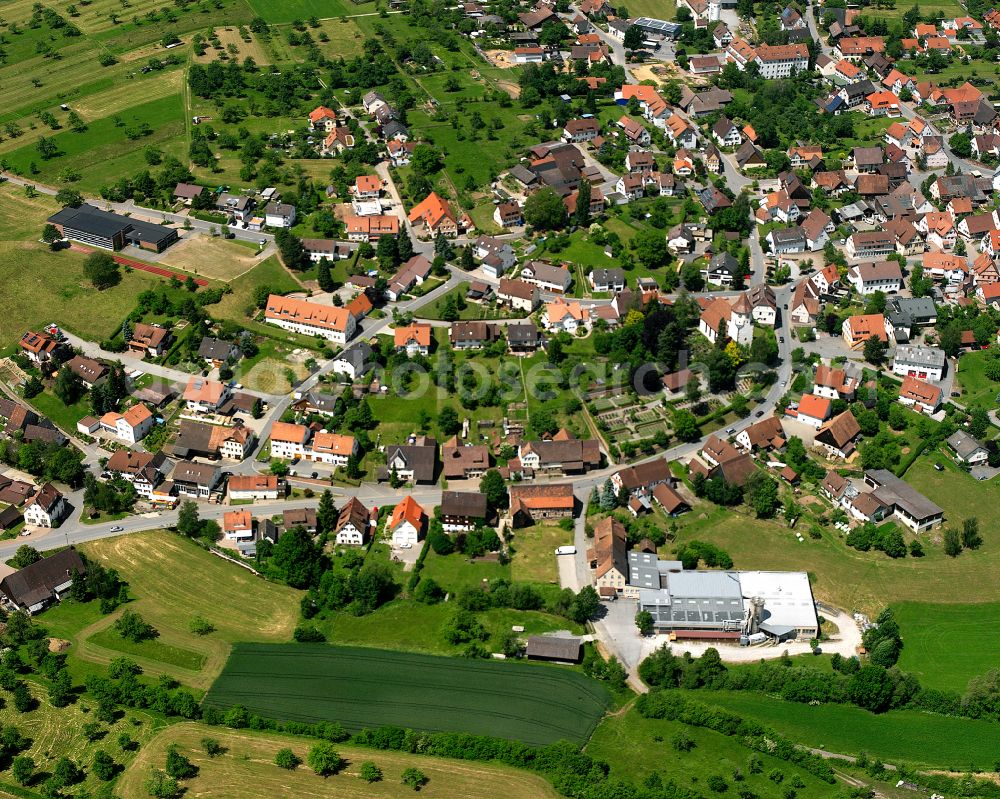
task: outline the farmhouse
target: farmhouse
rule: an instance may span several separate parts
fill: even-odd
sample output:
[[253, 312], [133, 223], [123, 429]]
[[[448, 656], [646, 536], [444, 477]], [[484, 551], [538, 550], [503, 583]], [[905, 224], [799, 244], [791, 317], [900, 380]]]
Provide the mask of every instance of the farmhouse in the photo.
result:
[[74, 574], [85, 572], [86, 568], [81, 557], [74, 547], [70, 547], [51, 556], [46, 557], [7, 576], [0, 583], [0, 592], [11, 605], [30, 614], [37, 613], [52, 603], [59, 601], [69, 592]]
[[481, 492], [473, 492], [443, 491], [440, 507], [443, 529], [447, 532], [465, 532], [470, 531], [485, 521], [487, 514], [487, 499]]
[[941, 524], [944, 517], [943, 510], [925, 497], [904, 481], [885, 469], [866, 470], [864, 478], [865, 485], [872, 489], [872, 494], [885, 505], [892, 508], [892, 514], [914, 532], [921, 532]]
[[163, 452], [152, 454], [126, 448], [122, 448], [115, 451], [108, 460], [105, 469], [110, 473], [118, 476], [132, 484], [139, 496], [148, 498], [151, 494], [154, 487], [161, 481], [167, 462]]
[[521, 484], [511, 485], [509, 489], [510, 501], [510, 516], [515, 527], [528, 526], [542, 520], [572, 518], [575, 507], [575, 502], [572, 483], [553, 483], [534, 485]]
[[45, 483], [34, 496], [27, 501], [24, 512], [25, 523], [30, 526], [48, 528], [57, 527], [68, 509], [67, 505], [63, 496], [51, 483]]

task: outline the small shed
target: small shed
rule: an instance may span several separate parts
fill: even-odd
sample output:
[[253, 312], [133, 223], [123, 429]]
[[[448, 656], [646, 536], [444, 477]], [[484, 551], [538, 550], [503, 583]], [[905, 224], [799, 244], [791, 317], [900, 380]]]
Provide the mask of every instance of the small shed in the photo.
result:
[[526, 654], [529, 659], [558, 663], [576, 664], [580, 662], [582, 645], [580, 639], [573, 637], [541, 636], [530, 636], [527, 642]]

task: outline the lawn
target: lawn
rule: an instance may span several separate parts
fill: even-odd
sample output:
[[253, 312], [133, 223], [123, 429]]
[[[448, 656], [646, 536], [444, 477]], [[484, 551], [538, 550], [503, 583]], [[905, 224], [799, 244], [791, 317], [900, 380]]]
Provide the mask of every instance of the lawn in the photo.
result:
[[511, 562], [511, 576], [518, 581], [530, 582], [559, 583], [558, 557], [554, 554], [556, 547], [573, 543], [573, 532], [561, 529], [558, 524], [549, 522], [518, 529], [512, 533], [511, 547], [514, 553]]
[[1000, 641], [984, 620], [997, 617], [1000, 612], [1000, 602], [960, 605], [938, 605], [926, 603], [907, 602], [892, 606], [904, 638], [904, 646], [899, 662], [900, 668], [915, 675], [923, 686], [944, 690], [963, 691], [970, 679], [995, 668], [1000, 660]]
[[0, 184], [0, 241], [39, 241], [47, 218], [62, 208], [53, 197], [39, 193], [32, 197], [27, 196], [24, 188], [10, 183]]
[[[929, 2], [919, 2], [919, 9], [922, 18], [930, 16], [942, 16], [946, 19], [958, 17], [967, 13], [965, 7], [956, 0], [929, 0]], [[874, 16], [889, 20], [900, 19], [913, 6], [905, 3], [897, 3], [892, 9], [881, 8], [874, 12]], [[871, 9], [865, 9], [865, 14], [873, 13]]]
[[425, 560], [421, 576], [432, 578], [447, 591], [456, 592], [463, 588], [481, 585], [483, 580], [511, 579], [511, 568], [494, 560], [471, 561], [462, 554], [457, 552], [443, 557], [430, 550]]
[[902, 761], [935, 768], [966, 771], [972, 763], [986, 769], [991, 768], [996, 760], [996, 724], [991, 722], [942, 716], [909, 710], [898, 710], [879, 715], [849, 705], [828, 705], [812, 706], [747, 692], [700, 691], [693, 696], [709, 703], [721, 705], [734, 712], [755, 718], [796, 741], [808, 746], [846, 754], [866, 753], [890, 763]]
[[[421, 653], [458, 656], [463, 653], [465, 645], [451, 645], [444, 639], [443, 630], [454, 610], [448, 603], [428, 605], [405, 599], [398, 599], [383, 606], [372, 614], [358, 617], [346, 613], [338, 614], [317, 623], [331, 642], [348, 646], [361, 646]], [[567, 629], [576, 634], [583, 634], [585, 630], [567, 619], [539, 611], [519, 611], [508, 609], [494, 609], [477, 614], [490, 636], [486, 643], [487, 648], [498, 650], [501, 638], [515, 626], [524, 627], [524, 635], [538, 635]]]
[[668, 20], [674, 20], [676, 13], [676, 2], [673, 0], [631, 0], [627, 6], [629, 16], [633, 17], [646, 16], [659, 19]]
[[[248, 795], [271, 799], [296, 799], [307, 796], [317, 799], [394, 799], [411, 790], [400, 787], [402, 771], [409, 767], [419, 768], [429, 780], [419, 794], [442, 799], [491, 799], [498, 796], [515, 796], [521, 799], [555, 799], [558, 795], [544, 779], [536, 775], [504, 766], [387, 751], [379, 751], [337, 744], [336, 750], [346, 762], [345, 768], [335, 775], [321, 779], [303, 764], [290, 772], [273, 765], [278, 749], [290, 747], [304, 762], [312, 743], [307, 739], [256, 732], [227, 730], [195, 723], [184, 723], [165, 730], [145, 747], [119, 781], [116, 793], [124, 799], [148, 799], [144, 784], [151, 769], [161, 767], [169, 747], [174, 745], [200, 769], [197, 777], [184, 781], [186, 794], [192, 796], [210, 796], [214, 799], [245, 799]], [[369, 784], [359, 778], [360, 764], [367, 761], [374, 761], [383, 772], [383, 781]], [[201, 744], [204, 737], [215, 738], [224, 748], [224, 753], [214, 758], [207, 757]]]
[[968, 353], [961, 356], [956, 373], [957, 383], [961, 390], [962, 396], [958, 401], [968, 407], [979, 405], [988, 408], [993, 408], [997, 406], [997, 398], [1000, 394], [1000, 384], [988, 378], [985, 374], [985, 368], [987, 361], [996, 356], [995, 350], [982, 350]]
[[[634, 783], [640, 783], [652, 773], [659, 773], [664, 780], [671, 779], [683, 788], [700, 792], [703, 781], [712, 775], [722, 776], [730, 783], [731, 792], [723, 795], [732, 796], [736, 788], [745, 786], [756, 795], [769, 797], [778, 795], [767, 774], [774, 769], [781, 771], [787, 781], [797, 775], [806, 786], [796, 789], [797, 795], [806, 799], [830, 796], [831, 786], [792, 764], [766, 754], [757, 754], [765, 764], [762, 773], [750, 774], [746, 766], [751, 751], [736, 739], [715, 731], [670, 720], [645, 719], [633, 708], [622, 714], [607, 717], [598, 726], [586, 747], [587, 754], [610, 765], [612, 776]], [[684, 732], [695, 744], [689, 752], [677, 752], [671, 744], [672, 736]], [[734, 786], [731, 776], [736, 768], [743, 772], [744, 781]], [[690, 694], [696, 700], [699, 694]]]
[[[71, 251], [51, 252], [46, 246], [24, 243], [2, 242], [0, 246], [0, 280], [4, 288], [0, 295], [0, 349], [15, 345], [26, 330], [39, 328], [53, 321], [85, 339], [99, 341], [120, 328], [122, 320], [133, 310], [137, 294], [163, 283], [161, 279], [142, 271], [123, 272], [121, 282], [115, 287], [101, 291], [92, 288], [83, 276], [84, 255]], [[39, 232], [45, 217], [39, 221]]]
[[[507, 310], [499, 309], [494, 306], [467, 301], [464, 309], [459, 312], [459, 320], [497, 319], [504, 318], [524, 318], [525, 314], [521, 312], [512, 313]], [[414, 313], [419, 319], [441, 320], [444, 306], [449, 297], [464, 298], [468, 291], [469, 283], [464, 281], [432, 302], [421, 307]]]
[[75, 403], [71, 405], [65, 405], [58, 397], [46, 390], [28, 401], [38, 412], [55, 423], [57, 427], [71, 434], [76, 435], [76, 423], [85, 416], [92, 414], [92, 410], [89, 398], [86, 393]]
[[[141, 664], [148, 674], [168, 674], [197, 689], [206, 688], [221, 670], [234, 641], [289, 641], [298, 615], [299, 592], [255, 578], [248, 572], [211, 555], [194, 544], [166, 531], [115, 537], [91, 543], [82, 548], [86, 555], [117, 569], [128, 582], [135, 601], [127, 605], [157, 629], [160, 637], [136, 646], [124, 641], [109, 629], [114, 617], [94, 617], [70, 601], [45, 613], [43, 622], [75, 644], [74, 653], [85, 660], [103, 663], [124, 652]], [[189, 632], [190, 622], [198, 615], [215, 627], [215, 631], [203, 637]]]
[[611, 701], [603, 686], [578, 672], [545, 666], [429, 656], [381, 650], [305, 644], [272, 645], [242, 644], [236, 646], [223, 672], [205, 697], [205, 706], [225, 708], [240, 704], [265, 717], [303, 722], [338, 721], [351, 731], [389, 724], [418, 730], [464, 732], [507, 738], [539, 746], [563, 739], [585, 741]]
[[269, 0], [247, 0], [252, 10], [270, 23], [290, 23], [295, 20], [305, 21], [312, 17], [327, 18], [369, 13], [375, 10], [375, 2], [355, 3], [348, 0], [283, 0], [279, 4]]

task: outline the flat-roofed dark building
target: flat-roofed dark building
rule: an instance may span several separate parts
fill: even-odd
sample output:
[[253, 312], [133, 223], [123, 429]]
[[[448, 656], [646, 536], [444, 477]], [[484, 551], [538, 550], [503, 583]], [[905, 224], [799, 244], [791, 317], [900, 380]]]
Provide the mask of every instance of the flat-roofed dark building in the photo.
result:
[[130, 245], [157, 252], [161, 251], [178, 239], [177, 230], [165, 226], [134, 219], [102, 210], [85, 203], [77, 208], [67, 206], [47, 219], [60, 231], [63, 237], [108, 250], [118, 250]]

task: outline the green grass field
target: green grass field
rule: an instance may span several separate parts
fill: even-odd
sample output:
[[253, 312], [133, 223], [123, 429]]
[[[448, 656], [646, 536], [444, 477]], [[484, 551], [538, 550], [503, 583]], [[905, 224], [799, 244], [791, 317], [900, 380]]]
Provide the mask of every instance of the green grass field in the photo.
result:
[[[818, 541], [808, 536], [801, 543], [782, 522], [756, 519], [747, 514], [700, 503], [693, 512], [678, 519], [678, 544], [697, 538], [719, 545], [733, 557], [737, 569], [809, 570], [815, 597], [848, 610], [876, 613], [887, 604], [898, 602], [925, 602], [932, 596], [936, 604], [975, 604], [985, 599], [981, 586], [991, 584], [1000, 563], [1000, 547], [994, 545], [1000, 531], [1000, 520], [986, 509], [996, 506], [1000, 492], [998, 481], [982, 483], [951, 467], [947, 459], [924, 455], [908, 470], [905, 480], [945, 510], [946, 524], [960, 529], [963, 518], [977, 514], [985, 546], [952, 559], [943, 553], [940, 529], [920, 535], [927, 556], [894, 560], [875, 552], [860, 552], [846, 546], [842, 535], [828, 527]], [[931, 464], [937, 459], [945, 463], [945, 472], [936, 472]], [[907, 541], [914, 537], [907, 531], [903, 531]]]
[[306, 722], [335, 721], [352, 730], [389, 725], [432, 731], [457, 731], [515, 739], [537, 746], [563, 739], [585, 741], [609, 704], [609, 696], [602, 686], [576, 672], [545, 666], [447, 658], [368, 649], [299, 644], [279, 645], [237, 644], [224, 670], [205, 698], [206, 706], [225, 708], [240, 704], [265, 717]]
[[[159, 285], [162, 281], [150, 274], [137, 271], [123, 272], [120, 285], [101, 291], [92, 288], [83, 276], [84, 255], [70, 251], [54, 253], [42, 245], [0, 243], [0, 279], [4, 288], [0, 295], [0, 348], [6, 349], [15, 344], [26, 330], [39, 327], [54, 321], [66, 329], [86, 339], [99, 341], [120, 328], [122, 320], [133, 310], [136, 296], [143, 291]], [[44, 221], [43, 216], [38, 224], [39, 234]]]
[[842, 705], [811, 706], [746, 692], [699, 691], [693, 696], [709, 703], [723, 706], [735, 713], [756, 718], [796, 741], [808, 746], [846, 754], [866, 753], [890, 763], [901, 761], [932, 768], [965, 771], [973, 764], [986, 769], [991, 768], [996, 760], [996, 725], [991, 722], [939, 716], [910, 710], [901, 710], [875, 715], [854, 706]]
[[[657, 773], [681, 786], [705, 794], [704, 783], [708, 776], [719, 775], [731, 785], [726, 797], [735, 795], [735, 790], [744, 786], [759, 796], [777, 797], [775, 785], [766, 775], [774, 769], [782, 771], [786, 783], [797, 776], [806, 787], [795, 789], [798, 796], [806, 799], [830, 796], [831, 786], [792, 764], [766, 754], [760, 755], [765, 767], [761, 773], [749, 774], [746, 765], [751, 752], [736, 739], [708, 729], [696, 727], [672, 720], [645, 719], [633, 708], [622, 714], [607, 717], [598, 726], [586, 747], [587, 754], [610, 764], [612, 776], [639, 784], [652, 773]], [[685, 734], [696, 744], [689, 752], [677, 752], [671, 744], [672, 737], [680, 732]], [[730, 777], [736, 768], [743, 772], [744, 780], [735, 784]]]
[[1000, 611], [1000, 602], [964, 605], [940, 605], [908, 602], [892, 606], [902, 631], [904, 645], [899, 662], [900, 668], [915, 675], [923, 686], [945, 690], [963, 691], [970, 679], [997, 667], [1000, 662], [1000, 642], [984, 620], [995, 618]]
[[996, 407], [996, 398], [1000, 393], [1000, 384], [989, 379], [984, 372], [985, 366], [988, 360], [995, 356], [995, 350], [982, 350], [963, 354], [959, 361], [959, 367], [956, 373], [956, 380], [961, 389], [962, 395], [959, 401], [968, 407], [977, 405], [988, 408]]
[[[184, 781], [185, 795], [212, 797], [216, 799], [244, 799], [250, 795], [278, 799], [297, 799], [302, 796], [317, 799], [395, 799], [412, 790], [401, 787], [401, 773], [408, 767], [418, 767], [429, 779], [419, 794], [442, 799], [493, 799], [498, 796], [515, 796], [521, 799], [555, 799], [558, 795], [544, 779], [536, 775], [504, 766], [339, 745], [336, 750], [346, 762], [345, 768], [336, 775], [320, 778], [304, 764], [289, 772], [274, 765], [275, 754], [280, 748], [290, 747], [304, 762], [312, 743], [307, 739], [258, 732], [230, 730], [193, 723], [184, 723], [165, 730], [146, 746], [121, 778], [116, 787], [116, 794], [124, 799], [148, 799], [144, 785], [151, 768], [162, 766], [168, 747], [174, 745], [200, 769], [197, 777]], [[369, 784], [359, 778], [360, 765], [366, 761], [374, 761], [383, 772], [383, 781]], [[214, 758], [207, 757], [201, 744], [204, 737], [215, 738], [226, 751]]]
[[247, 0], [250, 6], [256, 14], [262, 17], [270, 23], [289, 23], [295, 20], [306, 21], [309, 17], [327, 18], [369, 13], [375, 10], [375, 2], [355, 3], [350, 0], [284, 0], [278, 3], [268, 0]]
[[[46, 160], [40, 156], [36, 143], [23, 145], [5, 156], [12, 171], [28, 178], [37, 177], [40, 182], [55, 183], [64, 169], [71, 167], [79, 173], [80, 179], [72, 185], [83, 192], [95, 192], [103, 185], [115, 182], [119, 176], [131, 176], [148, 167], [143, 155], [144, 148], [151, 144], [166, 153], [182, 156], [186, 150], [184, 143], [184, 107], [179, 93], [123, 109], [120, 113], [91, 120], [86, 131], [80, 133], [67, 129], [52, 134], [49, 138], [58, 147], [58, 154]], [[128, 132], [146, 123], [151, 131], [150, 135], [130, 139]]]
[[516, 581], [551, 583], [558, 584], [559, 576], [557, 557], [554, 553], [556, 547], [573, 543], [573, 532], [561, 529], [556, 523], [550, 522], [519, 529], [513, 532], [512, 548], [514, 552], [510, 567], [512, 576]]
[[[83, 546], [86, 555], [117, 569], [130, 584], [130, 595], [136, 599], [127, 605], [157, 629], [159, 637], [136, 645], [124, 640], [111, 629], [115, 616], [101, 617], [88, 606], [67, 602], [46, 612], [44, 622], [57, 635], [73, 642], [72, 653], [81, 660], [100, 664], [125, 653], [151, 674], [168, 674], [196, 689], [206, 689], [223, 668], [233, 642], [250, 640], [265, 641], [288, 641], [297, 618], [299, 592], [255, 578], [248, 572], [209, 554], [193, 543], [165, 531], [103, 539]], [[215, 627], [215, 631], [203, 637], [190, 632], [189, 624], [198, 615]]]

